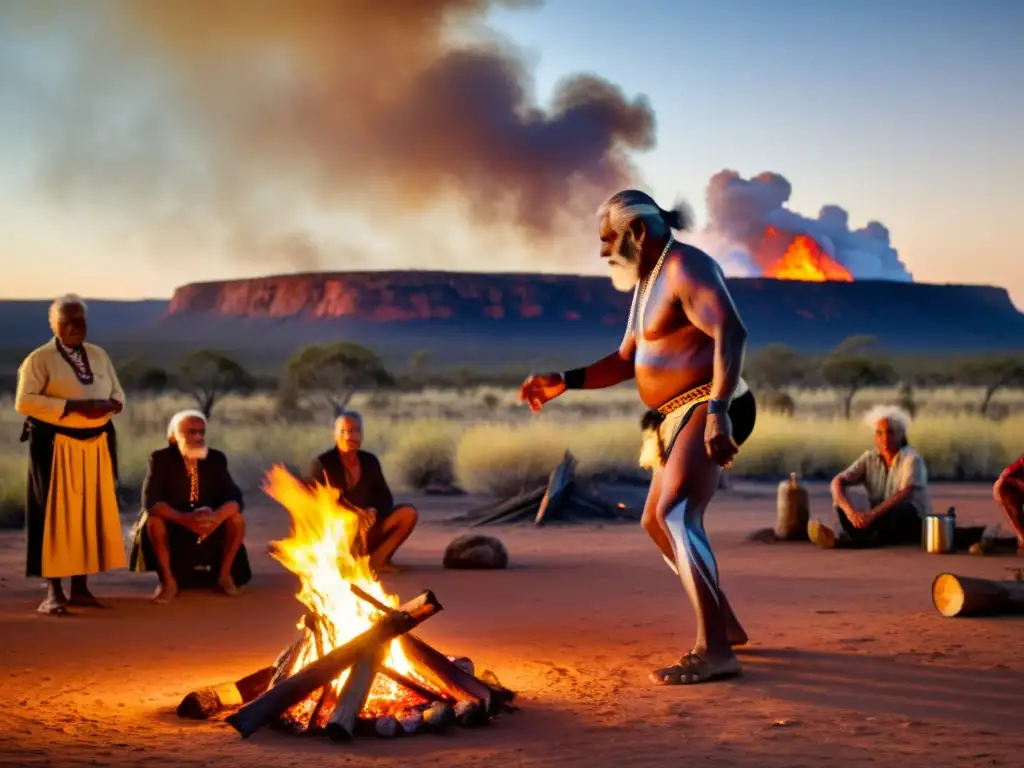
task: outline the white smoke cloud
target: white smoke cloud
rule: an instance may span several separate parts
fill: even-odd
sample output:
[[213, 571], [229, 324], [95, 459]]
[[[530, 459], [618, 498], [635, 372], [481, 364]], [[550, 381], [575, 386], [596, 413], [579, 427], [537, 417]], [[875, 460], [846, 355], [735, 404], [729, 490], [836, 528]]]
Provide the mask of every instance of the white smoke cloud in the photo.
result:
[[708, 226], [690, 238], [719, 261], [727, 274], [739, 276], [758, 276], [763, 274], [768, 256], [757, 251], [756, 245], [769, 226], [796, 235], [803, 234], [813, 238], [831, 258], [842, 265], [857, 279], [880, 279], [912, 283], [913, 278], [891, 245], [888, 229], [876, 220], [857, 230], [849, 229], [849, 214], [837, 205], [823, 205], [816, 219], [808, 218], [787, 208], [792, 189], [790, 182], [780, 174], [765, 172], [746, 180], [732, 170], [722, 170], [710, 179], [706, 193]]

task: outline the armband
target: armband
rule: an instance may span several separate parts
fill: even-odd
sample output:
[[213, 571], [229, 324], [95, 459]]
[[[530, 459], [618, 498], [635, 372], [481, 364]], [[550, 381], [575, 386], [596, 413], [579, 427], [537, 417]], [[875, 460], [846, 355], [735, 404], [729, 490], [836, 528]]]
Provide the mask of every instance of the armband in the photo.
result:
[[583, 389], [585, 381], [585, 368], [577, 368], [565, 371], [562, 375], [567, 389]]
[[712, 399], [708, 401], [708, 405], [707, 414], [712, 415], [723, 414], [727, 413], [730, 407], [731, 403], [730, 399]]

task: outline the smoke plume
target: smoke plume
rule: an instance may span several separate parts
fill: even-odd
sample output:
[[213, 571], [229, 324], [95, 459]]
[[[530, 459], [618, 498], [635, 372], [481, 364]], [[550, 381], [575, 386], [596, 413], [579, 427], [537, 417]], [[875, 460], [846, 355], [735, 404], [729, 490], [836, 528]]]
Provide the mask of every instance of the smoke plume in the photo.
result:
[[[0, 9], [0, 42], [33, 41], [0, 67], [0, 91], [17, 103], [15, 131], [38, 144], [33, 173], [50, 199], [73, 205], [101, 203], [124, 212], [121, 235], [177, 251], [202, 247], [304, 268], [353, 266], [350, 257], [341, 265], [321, 253], [325, 238], [370, 240], [413, 224], [430, 229], [432, 212], [439, 208], [466, 212], [460, 227], [509, 234], [531, 241], [553, 235], [568, 217], [591, 213], [610, 191], [637, 183], [629, 153], [654, 147], [654, 115], [644, 96], [629, 97], [614, 84], [590, 74], [569, 75], [558, 86], [548, 107], [536, 104], [523, 54], [483, 25], [489, 5], [530, 6], [529, 0], [232, 0], [111, 0], [104, 2], [9, 0]], [[423, 259], [438, 266], [437, 241]]]
[[862, 229], [850, 230], [848, 212], [836, 205], [823, 205], [816, 219], [805, 217], [785, 207], [793, 191], [790, 182], [780, 174], [765, 172], [746, 180], [732, 170], [721, 170], [710, 179], [706, 192], [708, 226], [694, 238], [722, 264], [728, 274], [740, 276], [761, 276], [781, 254], [765, 247], [765, 233], [771, 228], [790, 236], [807, 235], [817, 242], [830, 258], [844, 267], [857, 279], [879, 279], [910, 282], [913, 278], [891, 245], [887, 228], [877, 221], [871, 221]]

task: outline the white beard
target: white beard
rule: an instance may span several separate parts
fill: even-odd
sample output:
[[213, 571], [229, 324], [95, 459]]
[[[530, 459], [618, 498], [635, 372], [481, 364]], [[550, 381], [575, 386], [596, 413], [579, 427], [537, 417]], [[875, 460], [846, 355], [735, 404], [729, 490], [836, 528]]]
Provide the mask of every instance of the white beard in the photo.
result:
[[209, 449], [205, 443], [199, 446], [191, 446], [183, 443], [178, 444], [182, 456], [187, 459], [197, 461], [206, 459], [208, 455]]
[[620, 255], [616, 254], [608, 258], [608, 265], [611, 281], [615, 290], [625, 293], [633, 292], [639, 280], [639, 264], [635, 261], [626, 259]]

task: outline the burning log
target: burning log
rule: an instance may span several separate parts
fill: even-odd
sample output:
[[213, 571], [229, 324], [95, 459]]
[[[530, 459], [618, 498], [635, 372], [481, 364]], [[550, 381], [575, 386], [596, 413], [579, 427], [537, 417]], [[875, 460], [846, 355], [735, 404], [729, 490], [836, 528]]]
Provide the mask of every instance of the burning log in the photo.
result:
[[933, 604], [940, 614], [947, 617], [990, 616], [1005, 614], [1024, 614], [1024, 583], [1020, 569], [1013, 569], [1019, 571], [1013, 581], [998, 581], [964, 577], [948, 573], [939, 574], [933, 582], [932, 589]]
[[386, 677], [428, 702], [433, 701], [437, 701], [453, 703], [454, 699], [445, 693], [431, 690], [421, 685], [417, 682], [406, 676], [399, 673], [387, 666], [382, 666], [379, 671]]
[[227, 718], [228, 722], [244, 737], [249, 736], [286, 710], [305, 699], [318, 689], [328, 685], [344, 671], [365, 655], [375, 652], [381, 645], [409, 631], [441, 610], [441, 606], [431, 592], [425, 592], [414, 602], [418, 605], [407, 612], [390, 609], [384, 618], [356, 637], [309, 664], [295, 674], [283, 680]]
[[198, 689], [186, 695], [177, 708], [178, 717], [193, 719], [208, 719], [224, 710], [236, 708], [254, 699], [265, 691], [269, 687], [277, 669], [276, 665], [266, 667], [236, 681]]
[[380, 665], [382, 646], [378, 645], [369, 652], [360, 657], [351, 669], [339, 695], [335, 706], [327, 722], [326, 733], [332, 741], [353, 741], [358, 716], [364, 707]]
[[[430, 675], [431, 681], [436, 684], [450, 697], [458, 701], [469, 699], [477, 700], [488, 717], [493, 716], [505, 708], [515, 697], [514, 692], [503, 688], [492, 687], [465, 670], [446, 656], [412, 634], [405, 634], [397, 639], [407, 659], [419, 670]], [[354, 584], [349, 588], [357, 596], [388, 616], [396, 612]]]

